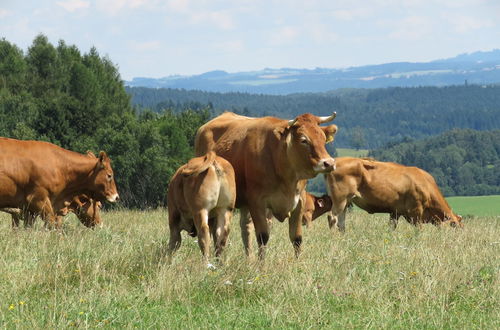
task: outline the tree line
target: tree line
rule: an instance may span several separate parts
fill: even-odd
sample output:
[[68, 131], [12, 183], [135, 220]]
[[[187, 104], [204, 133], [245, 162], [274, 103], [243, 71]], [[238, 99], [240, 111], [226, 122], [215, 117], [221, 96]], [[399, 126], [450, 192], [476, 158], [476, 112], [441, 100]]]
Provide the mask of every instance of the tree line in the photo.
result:
[[383, 161], [391, 161], [411, 166], [416, 166], [424, 169], [433, 175], [445, 195], [483, 195], [500, 194], [500, 130], [484, 131], [479, 131], [468, 129], [455, 129], [437, 136], [417, 141], [409, 139], [396, 143], [392, 143], [382, 148], [370, 151], [370, 156]]
[[351, 89], [337, 90], [326, 93], [308, 93], [284, 95], [262, 95], [242, 93], [221, 93], [176, 89], [155, 89], [139, 87], [126, 87], [127, 92], [132, 96], [132, 102], [135, 106], [148, 108], [158, 111], [165, 108], [181, 107], [187, 104], [209, 105], [216, 114], [227, 110], [251, 116], [262, 116], [271, 115], [283, 118], [293, 118], [299, 114], [309, 112], [319, 115], [328, 115], [337, 110], [338, 115], [335, 121], [340, 128], [336, 138], [336, 145], [340, 147], [370, 149], [379, 148], [390, 142], [399, 141], [405, 138], [420, 139], [439, 134], [454, 128], [469, 128], [477, 130], [485, 130], [500, 129], [500, 86], [460, 85], [462, 86], [367, 89]]
[[155, 207], [163, 203], [168, 181], [178, 167], [193, 156], [194, 135], [198, 127], [208, 120], [210, 113], [208, 108], [185, 108], [180, 111], [169, 109], [154, 112], [142, 109], [139, 113], [131, 104], [130, 97], [126, 92], [117, 68], [109, 58], [100, 56], [95, 48], [83, 54], [75, 47], [60, 41], [56, 46], [52, 45], [44, 35], [38, 35], [25, 53], [15, 45], [4, 39], [0, 40], [0, 136], [22, 139], [42, 140], [51, 142], [67, 149], [80, 152], [105, 150], [111, 158], [120, 195], [125, 207], [142, 208]]

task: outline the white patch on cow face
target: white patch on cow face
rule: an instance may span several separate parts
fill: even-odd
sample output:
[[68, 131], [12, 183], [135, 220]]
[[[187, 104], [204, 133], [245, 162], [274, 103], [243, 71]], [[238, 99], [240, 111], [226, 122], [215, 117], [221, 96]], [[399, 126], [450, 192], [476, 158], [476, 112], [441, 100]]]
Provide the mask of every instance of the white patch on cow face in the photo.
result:
[[117, 201], [119, 198], [119, 196], [116, 192], [114, 195], [107, 197], [107, 199], [108, 201], [113, 203]]

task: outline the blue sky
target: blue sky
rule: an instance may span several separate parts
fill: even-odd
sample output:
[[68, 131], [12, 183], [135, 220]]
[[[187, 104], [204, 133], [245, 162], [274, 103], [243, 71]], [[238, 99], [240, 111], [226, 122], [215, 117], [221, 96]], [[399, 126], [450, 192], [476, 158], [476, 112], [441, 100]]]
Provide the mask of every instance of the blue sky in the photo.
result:
[[0, 0], [0, 36], [26, 50], [37, 34], [44, 33], [54, 45], [60, 38], [86, 52], [94, 45], [102, 55], [108, 55], [118, 66], [123, 79], [135, 77], [162, 77], [175, 74], [188, 75], [217, 70], [232, 72], [286, 67], [301, 68], [336, 68], [401, 61], [427, 61], [454, 56], [461, 53], [500, 48], [500, 0], [288, 0], [163, 0]]

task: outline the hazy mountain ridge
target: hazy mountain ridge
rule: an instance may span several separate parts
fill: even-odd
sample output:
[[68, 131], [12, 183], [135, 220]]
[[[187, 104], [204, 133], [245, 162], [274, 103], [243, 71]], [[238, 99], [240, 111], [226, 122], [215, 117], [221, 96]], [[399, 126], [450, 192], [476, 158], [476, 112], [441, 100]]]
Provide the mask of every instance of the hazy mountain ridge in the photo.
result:
[[447, 59], [441, 59], [425, 63], [397, 62], [340, 69], [319, 68], [313, 69], [306, 69], [284, 68], [276, 69], [268, 68], [257, 71], [229, 73], [221, 70], [216, 70], [193, 76], [170, 76], [159, 79], [138, 77], [126, 82], [126, 86], [137, 87], [166, 88], [175, 88], [221, 92], [241, 92], [271, 94], [286, 94], [302, 92], [323, 92], [343, 88], [370, 88], [395, 87], [436, 86], [454, 85], [467, 83], [478, 84], [489, 84], [500, 83], [500, 49], [486, 52], [478, 52], [463, 54]]

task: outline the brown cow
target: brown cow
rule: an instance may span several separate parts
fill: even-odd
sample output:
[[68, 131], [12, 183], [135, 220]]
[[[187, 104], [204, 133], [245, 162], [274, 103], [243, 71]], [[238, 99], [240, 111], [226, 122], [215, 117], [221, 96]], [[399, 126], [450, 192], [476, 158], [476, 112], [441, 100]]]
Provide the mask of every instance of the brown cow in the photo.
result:
[[[99, 211], [102, 206], [101, 202], [93, 200], [84, 195], [76, 196], [70, 204], [64, 209], [59, 211], [57, 215], [56, 227], [61, 229], [62, 223], [62, 217], [66, 215], [70, 212], [74, 213], [83, 225], [90, 228], [93, 228], [102, 224], [102, 219]], [[2, 208], [1, 211], [11, 214], [12, 220], [12, 227], [15, 228], [19, 227], [20, 220], [23, 219], [25, 227], [31, 227], [33, 224], [36, 217], [24, 214], [20, 208]], [[27, 215], [27, 219], [22, 217]]]
[[249, 232], [253, 221], [259, 248], [259, 257], [263, 259], [269, 236], [269, 229], [266, 217], [266, 209], [270, 209], [272, 214], [281, 222], [291, 214], [289, 222], [289, 236], [298, 257], [302, 240], [301, 220], [303, 207], [299, 197], [306, 184], [306, 180], [314, 177], [319, 173], [333, 171], [335, 163], [325, 149], [325, 143], [332, 140], [337, 129], [335, 125], [320, 128], [319, 124], [333, 120], [335, 114], [328, 117], [318, 117], [311, 114], [303, 114], [290, 121], [273, 117], [253, 118], [238, 115], [227, 111], [200, 127], [195, 138], [195, 151], [197, 155], [202, 155], [211, 150], [229, 161], [235, 170], [236, 177], [237, 199], [236, 204], [241, 212], [240, 226], [244, 245], [247, 255], [250, 253]]
[[320, 197], [314, 195], [309, 193], [304, 190], [301, 196], [301, 200], [305, 200], [304, 206], [304, 210], [302, 220], [302, 224], [309, 227], [314, 220], [324, 214], [330, 211], [332, 207], [332, 202], [330, 197], [326, 193]]
[[[331, 199], [329, 195], [325, 194], [320, 197], [318, 197], [303, 190], [301, 194], [300, 199], [303, 204], [303, 208], [302, 225], [309, 227], [314, 220], [327, 212], [331, 211], [332, 205]], [[266, 218], [267, 216], [268, 225], [271, 226], [273, 217], [272, 213], [268, 208]]]
[[409, 167], [394, 163], [376, 161], [372, 159], [363, 159], [347, 157], [338, 157], [336, 161], [336, 171], [325, 175], [327, 182], [327, 187], [333, 203], [332, 212], [333, 218], [329, 219], [331, 227], [338, 218], [337, 225], [340, 231], [345, 231], [345, 218], [347, 206], [351, 202], [369, 213], [389, 213], [391, 226], [396, 229], [398, 219], [401, 215], [409, 222], [413, 224], [428, 223], [436, 224], [445, 222], [454, 225], [462, 226], [460, 216], [454, 214], [439, 189], [433, 177], [425, 171], [416, 167]]
[[167, 202], [169, 218], [170, 238], [168, 252], [169, 257], [178, 249], [181, 243], [181, 231], [185, 230], [193, 236], [198, 235], [198, 243], [205, 261], [208, 261], [209, 251], [209, 230], [214, 240], [216, 258], [220, 256], [226, 244], [236, 197], [236, 192], [234, 171], [230, 163], [213, 152], [209, 152], [204, 156], [191, 159], [188, 163], [180, 167], [174, 175], [168, 187]]
[[84, 155], [64, 149], [50, 143], [39, 141], [24, 141], [6, 138], [0, 138], [0, 208], [18, 208], [24, 211], [23, 219], [40, 215], [50, 228], [56, 225], [58, 216], [71, 204], [76, 196], [85, 195], [97, 201], [107, 200], [113, 202], [119, 200], [111, 166], [111, 161], [105, 152], [101, 151], [99, 157]]

